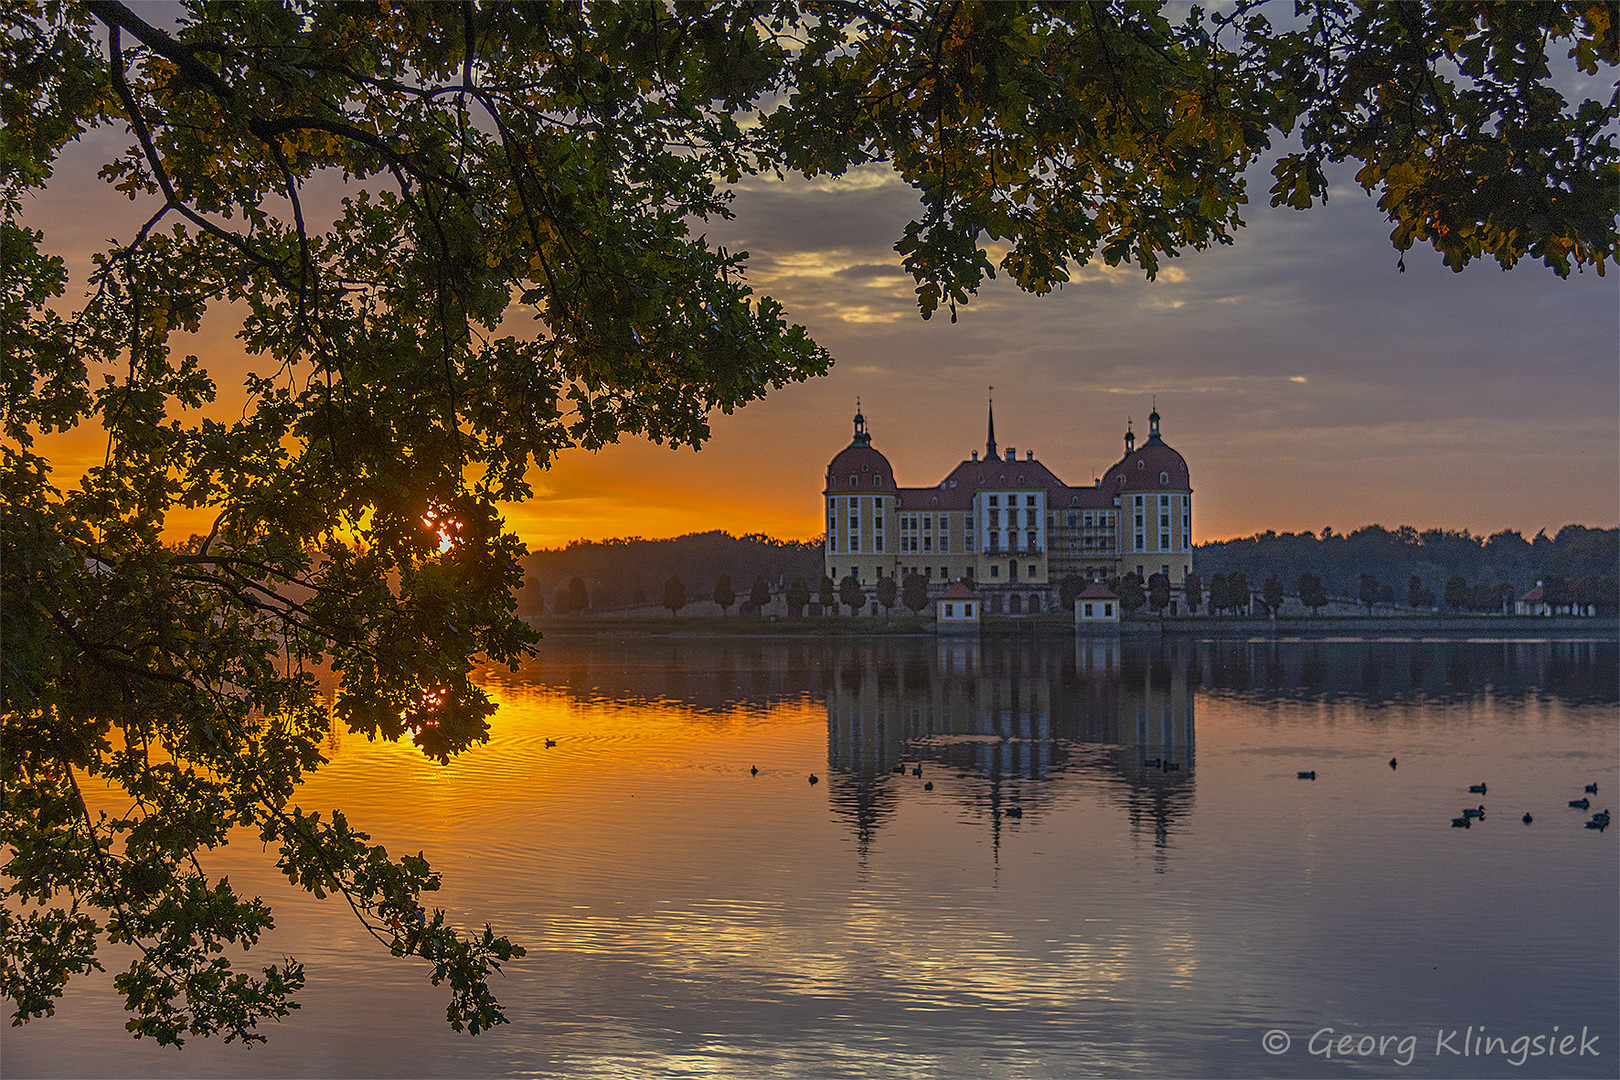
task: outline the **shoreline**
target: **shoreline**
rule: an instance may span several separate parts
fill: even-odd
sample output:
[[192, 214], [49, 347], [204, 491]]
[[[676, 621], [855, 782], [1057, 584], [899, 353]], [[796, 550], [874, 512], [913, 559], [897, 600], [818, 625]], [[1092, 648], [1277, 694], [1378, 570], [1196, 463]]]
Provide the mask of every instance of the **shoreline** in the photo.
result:
[[[1281, 639], [1419, 637], [1450, 639], [1518, 637], [1570, 637], [1620, 640], [1620, 621], [1602, 618], [1479, 615], [1437, 616], [1333, 616], [1277, 618], [1254, 617], [1168, 616], [1124, 620], [1118, 630], [1086, 630], [1086, 638], [1176, 636], [1207, 638], [1271, 637]], [[548, 637], [594, 637], [618, 635], [644, 637], [937, 637], [932, 617], [821, 616], [813, 617], [699, 616], [683, 617], [583, 615], [562, 617], [524, 617], [526, 623]], [[1072, 620], [1057, 615], [1019, 619], [990, 616], [977, 634], [951, 634], [949, 640], [970, 640], [974, 637], [1078, 636]]]

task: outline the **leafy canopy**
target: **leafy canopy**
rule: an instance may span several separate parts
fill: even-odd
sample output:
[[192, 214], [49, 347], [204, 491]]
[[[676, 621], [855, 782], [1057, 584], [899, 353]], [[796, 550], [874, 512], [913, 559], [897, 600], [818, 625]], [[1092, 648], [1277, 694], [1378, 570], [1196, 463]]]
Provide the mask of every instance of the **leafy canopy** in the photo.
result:
[[[421, 902], [439, 880], [421, 857], [392, 858], [336, 811], [305, 811], [293, 801], [332, 721], [445, 759], [487, 738], [491, 703], [470, 675], [478, 662], [518, 663], [536, 639], [512, 611], [522, 551], [496, 506], [531, 494], [527, 475], [566, 447], [600, 447], [626, 434], [695, 447], [709, 435], [708, 417], [827, 370], [831, 358], [746, 280], [746, 255], [717, 248], [694, 230], [727, 214], [732, 182], [759, 172], [832, 173], [883, 161], [920, 194], [920, 212], [896, 243], [924, 315], [965, 302], [992, 272], [1045, 293], [1093, 258], [1155, 272], [1164, 256], [1231, 240], [1246, 194], [1244, 171], [1284, 132], [1297, 138], [1276, 166], [1272, 201], [1303, 207], [1327, 196], [1324, 165], [1352, 159], [1393, 223], [1397, 251], [1427, 242], [1451, 264], [1536, 257], [1561, 275], [1615, 255], [1615, 99], [1566, 103], [1547, 70], [1553, 48], [1590, 76], [1620, 55], [1609, 4], [1314, 4], [1281, 28], [1255, 3], [1172, 23], [1155, 3], [323, 4], [187, 0], [164, 28], [117, 0], [17, 0], [5, 27], [0, 197], [6, 277], [0, 343], [3, 444], [4, 903], [1, 983], [17, 1022], [49, 1014], [69, 978], [96, 969], [100, 939], [134, 945], [137, 958], [116, 978], [138, 1037], [259, 1039], [258, 1022], [285, 1015], [304, 976], [294, 960], [239, 974], [221, 950], [253, 944], [273, 920], [262, 904], [206, 877], [198, 857], [242, 828], [257, 831], [294, 884], [344, 897], [370, 932], [450, 986], [449, 1023], [475, 1032], [504, 1020], [487, 977], [522, 950], [490, 931], [456, 928]], [[68, 264], [22, 213], [71, 140], [100, 127], [124, 137], [99, 176], [133, 202], [136, 223], [93, 258], [83, 299], [70, 302]], [[210, 364], [177, 348], [208, 317], [237, 317], [254, 369], [226, 409]], [[42, 437], [95, 430], [103, 463], [59, 481]], [[202, 511], [207, 531], [180, 541], [173, 522]], [[88, 789], [124, 800], [114, 813], [94, 812]], [[314, 679], [324, 666], [340, 678], [330, 705]], [[663, 600], [677, 611], [685, 590], [672, 578]]]

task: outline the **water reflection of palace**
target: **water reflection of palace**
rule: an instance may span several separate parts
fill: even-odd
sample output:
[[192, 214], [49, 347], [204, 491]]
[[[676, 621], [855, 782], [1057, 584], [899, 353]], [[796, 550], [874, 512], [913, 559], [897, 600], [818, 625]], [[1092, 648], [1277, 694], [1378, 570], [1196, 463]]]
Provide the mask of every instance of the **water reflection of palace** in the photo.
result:
[[941, 768], [955, 779], [950, 789], [998, 830], [1003, 816], [1040, 817], [1071, 783], [1097, 783], [1122, 807], [1133, 831], [1149, 832], [1162, 847], [1175, 821], [1191, 808], [1194, 757], [1193, 701], [1184, 642], [1168, 641], [1141, 645], [1116, 639], [991, 639], [860, 644], [828, 666], [828, 754], [834, 807], [849, 816], [863, 845], [901, 797]]

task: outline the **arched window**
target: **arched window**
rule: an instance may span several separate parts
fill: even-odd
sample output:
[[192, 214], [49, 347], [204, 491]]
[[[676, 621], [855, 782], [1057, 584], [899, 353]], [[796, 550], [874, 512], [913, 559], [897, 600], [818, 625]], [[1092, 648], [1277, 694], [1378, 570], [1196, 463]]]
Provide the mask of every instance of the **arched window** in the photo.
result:
[[1009, 613], [1015, 615], [1022, 614], [1022, 597], [1014, 593], [1009, 600]]

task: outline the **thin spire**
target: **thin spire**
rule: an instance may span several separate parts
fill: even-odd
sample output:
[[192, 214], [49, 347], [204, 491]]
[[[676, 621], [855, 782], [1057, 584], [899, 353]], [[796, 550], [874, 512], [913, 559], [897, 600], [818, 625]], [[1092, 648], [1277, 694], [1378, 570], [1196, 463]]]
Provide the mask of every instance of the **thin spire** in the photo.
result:
[[853, 419], [854, 427], [854, 437], [851, 445], [870, 445], [870, 436], [866, 429], [865, 421], [860, 409], [860, 401], [857, 397], [857, 410]]
[[[986, 454], [987, 460], [994, 460], [997, 456], [997, 445], [994, 432], [993, 409], [993, 397], [989, 397]], [[993, 385], [987, 389], [993, 394]]]

